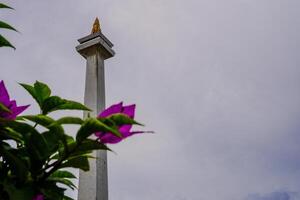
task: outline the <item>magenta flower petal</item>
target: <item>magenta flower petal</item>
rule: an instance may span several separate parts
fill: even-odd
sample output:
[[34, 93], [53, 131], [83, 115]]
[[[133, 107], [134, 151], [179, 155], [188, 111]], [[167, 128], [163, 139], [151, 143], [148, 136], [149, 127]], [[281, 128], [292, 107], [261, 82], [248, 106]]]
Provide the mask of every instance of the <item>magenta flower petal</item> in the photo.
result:
[[[124, 124], [120, 126], [119, 125], [118, 129], [121, 134], [121, 137], [118, 137], [111, 133], [107, 132], [108, 133], [103, 132], [99, 132], [95, 133], [96, 137], [98, 137], [102, 143], [107, 144], [105, 143], [113, 144], [117, 143], [121, 141], [130, 136], [141, 133], [145, 133], [142, 131], [137, 131], [131, 132], [132, 125], [130, 124]], [[108, 108], [99, 114], [99, 117], [107, 117], [113, 114], [123, 114], [133, 119], [135, 114], [135, 104], [130, 105], [126, 106], [123, 106], [122, 101], [121, 103], [113, 105]]]
[[118, 131], [122, 133], [129, 132], [132, 127], [132, 125], [126, 125], [128, 124], [120, 126], [118, 130], [120, 130]]
[[0, 102], [6, 106], [9, 106], [6, 104], [9, 104], [9, 95], [5, 86], [4, 81], [1, 81], [0, 84]]
[[0, 111], [0, 118], [8, 119], [11, 120], [15, 119], [17, 115], [18, 115], [26, 109], [30, 105], [24, 106], [19, 106], [18, 108], [16, 101], [14, 100], [10, 100], [9, 95], [5, 86], [4, 82], [2, 80], [0, 83], [0, 103], [1, 103], [5, 106], [11, 111], [9, 112]]
[[13, 112], [17, 115], [21, 113], [29, 107], [29, 105], [24, 105], [26, 106], [22, 106], [16, 107], [14, 110], [13, 108]]
[[103, 137], [105, 133], [103, 132], [97, 132], [95, 133], [94, 133], [96, 137], [101, 138]]
[[125, 106], [123, 107], [122, 112], [124, 114], [130, 117], [130, 118], [134, 118], [135, 109], [136, 105], [134, 103], [133, 105]]
[[152, 131], [134, 131], [129, 133], [131, 134], [130, 137], [132, 135], [146, 133], [155, 133]]
[[32, 200], [44, 200], [44, 196], [41, 194], [39, 194], [35, 196]]
[[120, 113], [122, 110], [122, 105], [123, 103], [121, 102], [117, 104], [115, 104], [106, 109], [97, 116], [102, 117], [108, 117], [108, 116], [113, 114]]
[[138, 134], [145, 133], [144, 131], [135, 131], [131, 132], [124, 132], [123, 135], [124, 139], [131, 136]]
[[122, 134], [122, 138], [120, 138], [116, 136], [111, 134], [107, 134], [101, 138], [101, 142], [105, 143], [105, 144], [109, 143], [107, 144], [114, 144], [118, 143], [126, 138], [136, 134], [140, 134], [145, 132], [141, 131], [135, 131], [133, 132], [123, 132]]
[[15, 100], [11, 100], [13, 101], [10, 101], [9, 105], [7, 106], [11, 111], [16, 107], [17, 107], [16, 101]]
[[122, 138], [124, 139], [132, 135], [131, 132], [123, 132], [122, 135], [123, 137]]
[[106, 134], [100, 139], [102, 143], [107, 144], [114, 144], [118, 143], [124, 139], [122, 138], [120, 138], [116, 136], [109, 133], [107, 134]]

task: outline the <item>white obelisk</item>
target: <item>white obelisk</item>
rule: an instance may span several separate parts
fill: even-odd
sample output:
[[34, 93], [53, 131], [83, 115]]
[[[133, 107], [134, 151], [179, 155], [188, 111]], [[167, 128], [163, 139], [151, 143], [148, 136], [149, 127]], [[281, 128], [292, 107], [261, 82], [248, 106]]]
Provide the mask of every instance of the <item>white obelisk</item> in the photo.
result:
[[[93, 112], [85, 112], [83, 117], [87, 117], [88, 113], [91, 116], [96, 116], [99, 112], [105, 108], [105, 88], [104, 65], [104, 60], [113, 57], [115, 53], [112, 49], [113, 44], [102, 34], [98, 18], [96, 18], [91, 34], [78, 40], [80, 44], [75, 49], [87, 60], [86, 70], [85, 91], [84, 102], [86, 106], [93, 110]], [[78, 200], [108, 200], [108, 186], [107, 163], [107, 152], [100, 150], [95, 153], [96, 159], [90, 159], [90, 172], [79, 171], [79, 183]]]

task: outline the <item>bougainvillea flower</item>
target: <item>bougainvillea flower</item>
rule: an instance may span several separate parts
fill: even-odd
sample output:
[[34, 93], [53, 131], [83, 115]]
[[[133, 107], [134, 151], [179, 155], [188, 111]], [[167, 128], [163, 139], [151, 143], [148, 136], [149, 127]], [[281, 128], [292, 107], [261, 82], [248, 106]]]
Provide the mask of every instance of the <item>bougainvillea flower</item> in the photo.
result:
[[2, 118], [12, 120], [16, 118], [16, 116], [23, 112], [29, 105], [23, 106], [17, 106], [16, 101], [14, 100], [10, 100], [10, 98], [6, 88], [4, 84], [4, 81], [1, 81], [0, 84], [0, 103], [4, 105], [4, 106], [10, 110], [10, 112], [0, 111], [0, 118]]
[[[130, 131], [132, 127], [132, 125], [126, 124], [118, 127], [119, 132], [121, 133], [121, 137], [118, 137], [108, 132], [98, 132], [94, 134], [99, 138], [101, 142], [106, 144], [107, 143], [113, 144], [117, 143], [130, 136], [137, 134], [144, 133], [144, 131]], [[106, 109], [97, 116], [100, 117], [109, 117], [110, 115], [117, 114], [123, 114], [133, 119], [135, 114], [135, 105], [133, 104], [134, 105], [123, 106], [122, 102], [119, 103], [114, 105], [113, 105]]]
[[44, 196], [41, 194], [39, 194], [35, 196], [32, 200], [44, 200]]

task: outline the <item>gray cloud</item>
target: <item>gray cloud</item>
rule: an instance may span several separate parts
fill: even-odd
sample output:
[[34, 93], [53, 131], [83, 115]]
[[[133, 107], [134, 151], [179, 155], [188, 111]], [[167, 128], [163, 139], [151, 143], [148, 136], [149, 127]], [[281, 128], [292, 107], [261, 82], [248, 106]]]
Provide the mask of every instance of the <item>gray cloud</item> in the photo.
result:
[[[74, 0], [59, 1], [55, 0], [50, 2], [29, 0], [9, 2], [17, 11], [3, 13], [1, 17], [17, 27], [22, 34], [5, 33], [17, 47], [17, 51], [0, 48], [1, 71], [0, 79], [4, 79], [13, 96], [22, 100], [24, 104], [31, 100], [15, 82], [32, 82], [37, 79], [49, 83], [54, 93], [72, 99], [82, 101], [83, 97], [85, 61], [73, 50], [77, 43], [77, 39], [88, 34], [95, 15], [100, 17], [104, 34], [115, 44], [116, 56], [106, 62], [107, 105], [123, 100], [127, 103], [136, 102], [138, 107], [137, 119], [147, 124], [147, 129], [156, 131], [155, 135], [137, 136], [112, 147], [119, 155], [109, 155], [109, 167], [110, 198], [126, 200], [172, 200], [176, 199], [199, 200], [239, 200], [250, 194], [264, 194], [282, 188], [299, 192], [300, 176], [299, 150], [300, 82], [299, 32], [300, 28], [299, 8], [300, 2], [296, 0], [281, 1], [241, 0], [220, 1], [216, 0], [167, 0], [163, 1], [131, 0], [114, 1], [110, 0], [89, 0], [89, 2]], [[29, 112], [36, 110], [34, 104]]]
[[258, 194], [248, 195], [250, 196], [245, 199], [247, 200], [296, 200], [300, 197], [296, 194], [298, 193], [283, 191], [279, 191], [281, 192], [273, 192], [269, 194], [263, 195]]

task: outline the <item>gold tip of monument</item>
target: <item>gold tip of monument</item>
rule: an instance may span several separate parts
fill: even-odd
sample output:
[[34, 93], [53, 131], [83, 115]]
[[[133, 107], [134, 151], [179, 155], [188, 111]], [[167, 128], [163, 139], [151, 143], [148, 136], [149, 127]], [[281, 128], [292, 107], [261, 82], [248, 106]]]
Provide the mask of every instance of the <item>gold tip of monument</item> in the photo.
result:
[[101, 32], [101, 30], [100, 23], [98, 17], [96, 17], [95, 21], [94, 21], [91, 33], [93, 34], [96, 33]]

